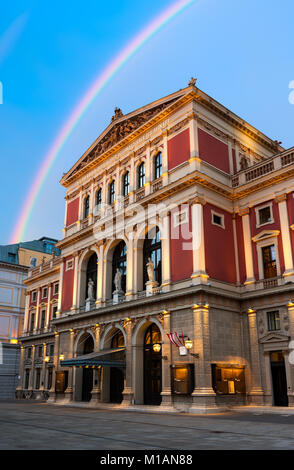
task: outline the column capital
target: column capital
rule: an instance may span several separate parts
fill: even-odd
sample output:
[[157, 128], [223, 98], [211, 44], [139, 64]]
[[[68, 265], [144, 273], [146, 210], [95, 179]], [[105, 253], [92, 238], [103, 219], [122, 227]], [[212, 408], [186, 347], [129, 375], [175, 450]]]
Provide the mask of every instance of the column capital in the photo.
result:
[[202, 197], [197, 195], [192, 197], [188, 200], [189, 205], [191, 206], [195, 204], [201, 204], [203, 207], [206, 203], [206, 200]]
[[280, 203], [287, 200], [287, 193], [283, 193], [283, 194], [276, 195], [275, 200], [274, 198], [274, 202], [279, 203]]
[[246, 208], [240, 208], [239, 211], [239, 215], [242, 217], [246, 215], [249, 215], [250, 211], [250, 208], [248, 207], [244, 207]]

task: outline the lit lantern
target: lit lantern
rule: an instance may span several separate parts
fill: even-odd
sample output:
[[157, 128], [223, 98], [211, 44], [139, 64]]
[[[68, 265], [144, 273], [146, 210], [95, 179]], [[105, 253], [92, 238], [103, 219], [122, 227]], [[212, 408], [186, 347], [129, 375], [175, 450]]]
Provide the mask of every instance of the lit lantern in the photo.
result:
[[64, 356], [63, 352], [62, 355], [61, 353], [59, 357], [60, 361], [63, 361], [65, 356]]
[[45, 360], [44, 358], [45, 362], [49, 362], [50, 361], [50, 357], [49, 356], [45, 356]]
[[10, 338], [10, 343], [13, 344], [18, 344], [18, 340], [13, 338], [11, 340]]
[[190, 340], [189, 338], [185, 340], [185, 346], [187, 350], [188, 348], [188, 350], [192, 348], [193, 344], [192, 340]]
[[161, 348], [161, 344], [160, 343], [157, 343], [153, 344], [153, 351], [156, 352], [160, 352]]

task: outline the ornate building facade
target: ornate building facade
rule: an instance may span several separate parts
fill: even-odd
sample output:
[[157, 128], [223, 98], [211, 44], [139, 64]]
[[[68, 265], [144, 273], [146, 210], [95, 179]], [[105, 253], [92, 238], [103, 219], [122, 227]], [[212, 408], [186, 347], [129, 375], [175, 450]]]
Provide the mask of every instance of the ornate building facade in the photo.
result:
[[62, 252], [61, 257], [40, 268], [31, 270], [28, 279], [25, 324], [22, 339], [20, 379], [17, 389], [18, 396], [41, 397], [57, 402], [86, 401], [92, 406], [115, 403], [119, 406], [159, 406], [162, 410], [174, 408], [193, 412], [237, 405], [294, 405], [294, 369], [291, 363], [291, 341], [294, 337], [293, 266], [294, 232], [294, 149], [285, 149], [200, 90], [193, 79], [186, 88], [125, 115], [117, 107], [110, 124], [71, 169], [60, 180], [66, 189], [65, 220], [62, 240], [57, 243]]

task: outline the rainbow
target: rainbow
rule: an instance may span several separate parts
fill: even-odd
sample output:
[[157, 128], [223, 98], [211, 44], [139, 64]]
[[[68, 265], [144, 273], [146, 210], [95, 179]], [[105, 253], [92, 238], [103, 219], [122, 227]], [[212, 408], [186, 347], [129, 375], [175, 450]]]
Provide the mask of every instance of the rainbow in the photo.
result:
[[40, 192], [50, 171], [62, 148], [86, 111], [96, 97], [114, 76], [138, 50], [162, 28], [167, 23], [186, 8], [197, 0], [178, 0], [165, 10], [150, 23], [134, 38], [118, 54], [106, 67], [100, 74], [76, 106], [56, 137], [48, 152], [45, 156], [27, 195], [20, 212], [20, 215], [15, 226], [9, 243], [17, 243], [24, 239], [28, 224]]

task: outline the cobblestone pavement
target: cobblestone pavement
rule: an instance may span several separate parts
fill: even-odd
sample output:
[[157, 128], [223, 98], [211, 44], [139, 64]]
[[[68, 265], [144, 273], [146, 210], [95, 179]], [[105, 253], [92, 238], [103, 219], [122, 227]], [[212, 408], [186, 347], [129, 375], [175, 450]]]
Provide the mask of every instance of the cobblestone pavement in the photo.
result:
[[94, 449], [117, 450], [136, 449], [147, 450], [151, 449], [162, 450], [176, 449], [215, 450], [223, 449], [258, 450], [275, 450], [294, 449], [294, 435], [293, 431], [294, 415], [281, 415], [233, 413], [227, 413], [207, 416], [199, 415], [194, 415], [128, 412], [124, 411], [96, 410], [49, 405], [45, 403], [17, 402], [0, 402], [0, 449], [40, 449], [81, 450]]

